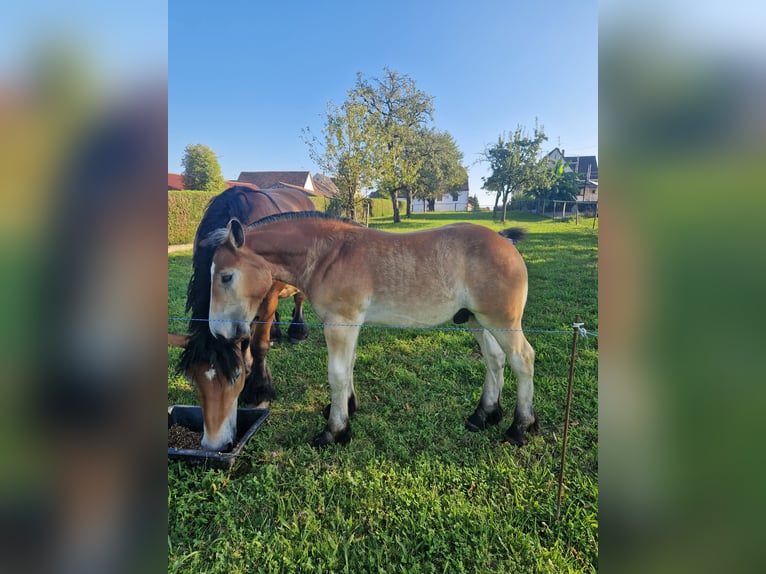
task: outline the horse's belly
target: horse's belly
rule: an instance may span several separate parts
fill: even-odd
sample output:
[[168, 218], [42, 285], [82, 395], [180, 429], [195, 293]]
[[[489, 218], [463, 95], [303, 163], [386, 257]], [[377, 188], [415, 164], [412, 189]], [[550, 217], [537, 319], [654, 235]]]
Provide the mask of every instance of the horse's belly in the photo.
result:
[[365, 323], [382, 324], [400, 326], [434, 326], [451, 320], [460, 307], [455, 301], [444, 302], [437, 304], [433, 302], [422, 302], [415, 304], [405, 301], [383, 303], [373, 301], [365, 312]]

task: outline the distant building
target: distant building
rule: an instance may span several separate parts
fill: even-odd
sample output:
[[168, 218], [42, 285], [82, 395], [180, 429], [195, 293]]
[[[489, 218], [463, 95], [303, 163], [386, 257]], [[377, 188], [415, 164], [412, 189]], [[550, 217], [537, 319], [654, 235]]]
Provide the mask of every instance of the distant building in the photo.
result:
[[563, 161], [565, 165], [564, 171], [576, 173], [578, 181], [578, 201], [598, 201], [598, 168], [596, 156], [565, 156], [565, 151], [561, 150], [557, 147], [547, 155], [548, 160], [551, 167], [555, 166], [558, 161]]
[[443, 212], [446, 211], [466, 211], [470, 209], [468, 200], [469, 196], [469, 182], [467, 177], [455, 192], [455, 196], [450, 192], [445, 193], [434, 200], [414, 200], [412, 206], [412, 211], [416, 213], [431, 211]]

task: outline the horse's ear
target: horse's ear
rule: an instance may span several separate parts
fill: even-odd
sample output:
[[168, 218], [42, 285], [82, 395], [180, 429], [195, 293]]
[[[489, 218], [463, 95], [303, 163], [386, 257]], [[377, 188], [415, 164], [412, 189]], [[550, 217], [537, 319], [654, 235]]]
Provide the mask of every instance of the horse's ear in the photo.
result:
[[244, 227], [238, 219], [234, 218], [229, 222], [229, 239], [232, 245], [237, 249], [241, 248], [244, 244], [245, 240], [245, 234]]

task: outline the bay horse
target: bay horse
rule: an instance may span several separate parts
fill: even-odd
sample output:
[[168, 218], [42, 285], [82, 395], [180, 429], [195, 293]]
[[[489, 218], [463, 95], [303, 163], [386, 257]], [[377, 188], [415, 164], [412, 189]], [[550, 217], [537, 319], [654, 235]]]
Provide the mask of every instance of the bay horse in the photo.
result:
[[472, 327], [486, 363], [487, 371], [480, 402], [465, 424], [470, 431], [479, 431], [501, 420], [503, 413], [500, 403], [506, 359], [517, 378], [517, 401], [513, 423], [505, 433], [504, 440], [521, 446], [526, 443], [526, 431], [536, 432], [538, 423], [533, 407], [534, 351], [523, 334], [521, 324], [528, 291], [528, 279], [526, 265], [514, 245], [526, 233], [520, 229], [507, 229], [499, 233], [475, 224], [459, 223], [422, 231], [399, 233], [370, 229], [318, 213], [305, 212], [268, 217], [245, 227], [236, 218], [207, 237], [208, 244], [217, 246], [211, 262], [212, 287], [209, 313], [211, 333], [227, 340], [237, 340], [246, 333], [246, 324], [257, 314], [259, 302], [275, 280], [297, 286], [307, 296], [323, 325], [328, 353], [328, 375], [331, 400], [324, 429], [311, 442], [316, 447], [350, 441], [349, 417], [358, 407], [352, 376], [359, 329], [363, 323], [418, 327], [435, 326], [451, 319]]
[[[301, 191], [290, 188], [270, 188], [266, 190], [256, 190], [243, 186], [233, 186], [213, 198], [206, 208], [195, 235], [192, 262], [192, 274], [187, 287], [186, 311], [192, 311], [188, 332], [177, 368], [194, 386], [203, 412], [204, 432], [201, 444], [207, 450], [226, 450], [234, 438], [238, 397], [245, 405], [266, 407], [275, 396], [271, 375], [266, 359], [271, 341], [279, 334], [274, 320], [279, 298], [294, 296], [295, 307], [288, 335], [293, 342], [308, 338], [308, 331], [303, 320], [303, 305], [305, 295], [292, 286], [275, 279], [261, 295], [261, 299], [253, 304], [253, 313], [245, 329], [233, 340], [226, 340], [215, 336], [208, 327], [211, 290], [210, 266], [215, 249], [205, 244], [204, 239], [210, 232], [226, 224], [232, 217], [248, 223], [274, 214], [316, 209], [310, 199]], [[250, 322], [257, 319], [256, 323], [250, 327]]]

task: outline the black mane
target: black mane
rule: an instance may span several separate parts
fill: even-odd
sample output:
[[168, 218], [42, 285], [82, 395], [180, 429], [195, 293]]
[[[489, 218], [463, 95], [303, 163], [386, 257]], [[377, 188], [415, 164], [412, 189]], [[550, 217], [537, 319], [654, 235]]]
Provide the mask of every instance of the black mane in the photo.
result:
[[361, 224], [351, 219], [335, 216], [324, 212], [314, 211], [302, 211], [300, 212], [291, 212], [274, 214], [257, 220], [247, 225], [247, 228], [252, 228], [271, 223], [286, 220], [315, 219], [321, 219], [337, 221], [358, 226], [362, 226]]
[[209, 202], [195, 235], [192, 262], [192, 273], [187, 289], [186, 312], [192, 311], [188, 327], [189, 341], [181, 356], [176, 371], [183, 373], [194, 364], [204, 362], [215, 365], [217, 370], [228, 380], [232, 380], [240, 361], [236, 345], [214, 337], [210, 331], [208, 323], [211, 285], [210, 269], [215, 246], [200, 246], [200, 241], [215, 229], [225, 226], [231, 218], [235, 217], [244, 223], [249, 220], [253, 205], [251, 197], [255, 191], [243, 186], [234, 186], [217, 195]]

